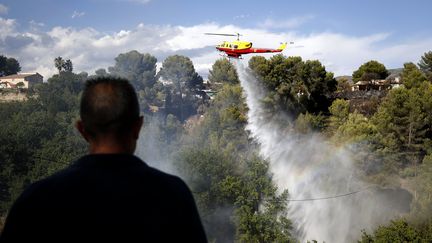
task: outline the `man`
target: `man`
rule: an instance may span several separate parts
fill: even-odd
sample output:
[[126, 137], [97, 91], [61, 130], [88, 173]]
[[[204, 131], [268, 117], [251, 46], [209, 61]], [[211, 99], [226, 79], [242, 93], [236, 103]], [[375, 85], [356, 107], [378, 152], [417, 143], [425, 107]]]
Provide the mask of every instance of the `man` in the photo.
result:
[[81, 120], [76, 123], [77, 129], [89, 144], [89, 154], [74, 162], [70, 167], [32, 185], [24, 191], [14, 204], [9, 213], [0, 240], [2, 242], [85, 242], [89, 241], [100, 242], [109, 241], [132, 242], [207, 242], [206, 237], [191, 192], [182, 180], [177, 177], [166, 174], [150, 167], [133, 155], [144, 118], [139, 115], [139, 106], [136, 94], [133, 88], [126, 80], [105, 77], [87, 81], [81, 100], [80, 113]]

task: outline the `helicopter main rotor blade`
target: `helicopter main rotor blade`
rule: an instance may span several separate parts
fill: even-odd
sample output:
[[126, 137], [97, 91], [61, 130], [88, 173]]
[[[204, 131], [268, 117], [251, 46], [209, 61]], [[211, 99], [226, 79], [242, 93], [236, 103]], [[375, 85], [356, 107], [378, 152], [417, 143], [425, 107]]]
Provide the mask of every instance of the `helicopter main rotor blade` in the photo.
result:
[[212, 35], [227, 36], [238, 36], [235, 34], [227, 34], [213, 33], [203, 33], [206, 35]]

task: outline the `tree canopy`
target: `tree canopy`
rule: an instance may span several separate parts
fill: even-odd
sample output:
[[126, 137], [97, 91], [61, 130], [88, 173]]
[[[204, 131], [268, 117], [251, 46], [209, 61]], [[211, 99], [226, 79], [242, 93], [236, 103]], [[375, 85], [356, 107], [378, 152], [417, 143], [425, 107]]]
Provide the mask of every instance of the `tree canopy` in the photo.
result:
[[110, 74], [128, 79], [134, 86], [138, 90], [142, 90], [146, 88], [152, 88], [156, 82], [156, 67], [157, 59], [153, 56], [147, 53], [143, 54], [135, 50], [126, 53], [122, 53], [118, 55], [115, 59], [115, 65], [108, 68]]
[[162, 67], [159, 73], [160, 76], [167, 81], [171, 82], [180, 92], [185, 91], [187, 92], [192, 91], [196, 91], [202, 88], [203, 80], [201, 76], [196, 72], [192, 62], [188, 57], [177, 55], [173, 55], [175, 56], [170, 56], [165, 59], [162, 65]]
[[401, 219], [391, 221], [389, 225], [384, 226], [380, 226], [371, 234], [364, 232], [361, 239], [359, 243], [397, 242], [431, 242], [432, 238], [432, 232], [431, 228], [422, 230], [417, 230], [414, 226], [409, 224], [405, 219]]
[[188, 57], [177, 55], [166, 57], [163, 63], [161, 69], [158, 74], [162, 79], [171, 84], [166, 91], [170, 93], [166, 100], [167, 107], [166, 108], [169, 112], [175, 114], [182, 122], [189, 116], [196, 113], [201, 99], [196, 96], [202, 96], [201, 90], [203, 86], [203, 78], [196, 72], [192, 62]]
[[[160, 104], [162, 101], [158, 99], [157, 94], [161, 91], [160, 87], [156, 86], [156, 67], [157, 59], [149, 53], [143, 54], [135, 50], [119, 54], [115, 59], [115, 65], [108, 68], [109, 74], [112, 75], [124, 78], [130, 81], [132, 85], [136, 88], [142, 110], [146, 112], [150, 112], [150, 106], [156, 104]], [[96, 69], [96, 75], [103, 76], [108, 74], [105, 69]]]
[[357, 70], [353, 72], [352, 76], [354, 81], [358, 81], [362, 80], [365, 81], [369, 81], [375, 79], [385, 79], [389, 74], [389, 73], [385, 66], [377, 61], [373, 60], [371, 60], [361, 65]]
[[308, 112], [314, 114], [321, 112], [327, 112], [331, 101], [330, 94], [336, 90], [337, 83], [332, 73], [326, 71], [324, 66], [318, 60], [310, 61], [311, 60], [304, 61], [299, 57], [285, 57], [281, 55], [276, 55], [268, 60], [263, 57], [257, 56], [252, 57], [249, 62], [249, 67], [252, 69], [256, 76], [268, 90], [268, 94], [264, 100], [268, 107], [275, 111], [282, 110], [295, 117], [302, 113]]
[[60, 56], [54, 59], [54, 64], [57, 69], [58, 69], [59, 73], [63, 72], [67, 72], [71, 73], [73, 70], [73, 65], [71, 60], [69, 59], [65, 60]]
[[414, 88], [418, 88], [423, 82], [427, 80], [425, 75], [419, 69], [414, 63], [406, 63], [405, 62], [403, 71], [401, 75], [404, 86], [409, 89]]
[[0, 55], [0, 77], [9, 75], [16, 74], [21, 71], [21, 68], [19, 62], [14, 58], [9, 58], [2, 55]]
[[212, 86], [213, 87], [217, 88], [217, 87], [222, 85], [225, 83], [233, 84], [237, 84], [239, 83], [239, 79], [237, 73], [237, 72], [233, 64], [228, 60], [224, 58], [218, 60], [213, 64], [212, 68], [209, 72], [209, 74], [208, 79]]
[[432, 51], [430, 51], [425, 53], [424, 54], [421, 58], [420, 62], [418, 64], [420, 68], [425, 74], [432, 83]]

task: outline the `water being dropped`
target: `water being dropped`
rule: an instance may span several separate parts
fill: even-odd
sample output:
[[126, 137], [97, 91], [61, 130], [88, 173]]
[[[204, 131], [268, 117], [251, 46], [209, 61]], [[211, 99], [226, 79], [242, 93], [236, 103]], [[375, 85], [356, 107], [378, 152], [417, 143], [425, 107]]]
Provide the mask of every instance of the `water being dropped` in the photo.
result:
[[[380, 189], [362, 181], [357, 174], [353, 161], [355, 154], [343, 148], [338, 148], [329, 143], [318, 134], [297, 134], [291, 129], [287, 129], [287, 124], [291, 123], [291, 118], [284, 114], [270, 114], [265, 110], [261, 101], [267, 93], [260, 84], [240, 62], [234, 61], [246, 97], [246, 101], [249, 108], [247, 129], [251, 131], [251, 135], [260, 145], [260, 154], [269, 161], [274, 180], [280, 190], [288, 189], [291, 199], [312, 199], [327, 198], [319, 200], [305, 200], [289, 202], [289, 218], [293, 221], [298, 239], [302, 242], [313, 240], [329, 242], [352, 242], [358, 240], [363, 229], [371, 230], [379, 224], [385, 223], [389, 220], [400, 215], [402, 211], [409, 209], [411, 198], [408, 192]], [[349, 195], [341, 197], [331, 197], [335, 195], [345, 195]]]

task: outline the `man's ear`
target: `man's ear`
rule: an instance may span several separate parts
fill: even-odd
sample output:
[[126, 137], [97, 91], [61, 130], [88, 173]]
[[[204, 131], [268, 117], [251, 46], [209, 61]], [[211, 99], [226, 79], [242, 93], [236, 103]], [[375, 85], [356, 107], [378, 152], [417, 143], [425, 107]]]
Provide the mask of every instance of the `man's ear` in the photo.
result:
[[133, 136], [135, 140], [138, 140], [140, 132], [141, 129], [144, 121], [144, 117], [142, 116], [140, 116], [138, 120], [134, 123], [132, 128]]
[[77, 120], [75, 124], [76, 129], [77, 129], [83, 138], [88, 142], [89, 142], [89, 138], [88, 135], [85, 130], [84, 125], [82, 121], [83, 120]]

